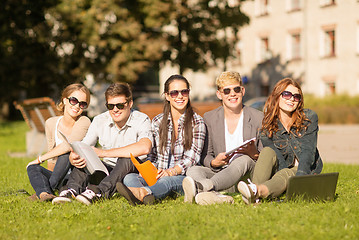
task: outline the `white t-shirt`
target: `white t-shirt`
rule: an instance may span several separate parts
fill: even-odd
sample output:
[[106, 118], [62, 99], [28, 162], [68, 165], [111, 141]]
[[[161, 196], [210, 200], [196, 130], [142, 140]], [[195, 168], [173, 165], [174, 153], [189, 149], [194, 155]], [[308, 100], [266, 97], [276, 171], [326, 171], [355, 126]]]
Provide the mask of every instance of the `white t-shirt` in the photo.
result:
[[232, 135], [229, 133], [227, 124], [225, 119], [225, 134], [226, 152], [227, 152], [234, 149], [242, 144], [243, 144], [243, 111], [238, 121], [237, 126], [235, 130]]

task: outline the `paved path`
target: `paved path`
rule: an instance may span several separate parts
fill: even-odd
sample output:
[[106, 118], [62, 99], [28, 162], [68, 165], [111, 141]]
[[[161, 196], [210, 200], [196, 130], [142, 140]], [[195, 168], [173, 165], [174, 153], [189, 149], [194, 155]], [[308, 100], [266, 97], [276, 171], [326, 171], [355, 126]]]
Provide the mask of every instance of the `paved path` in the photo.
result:
[[359, 140], [358, 142], [359, 134], [359, 125], [320, 125], [319, 128], [318, 142], [318, 146], [319, 152], [324, 162], [338, 163], [353, 164], [359, 164]]

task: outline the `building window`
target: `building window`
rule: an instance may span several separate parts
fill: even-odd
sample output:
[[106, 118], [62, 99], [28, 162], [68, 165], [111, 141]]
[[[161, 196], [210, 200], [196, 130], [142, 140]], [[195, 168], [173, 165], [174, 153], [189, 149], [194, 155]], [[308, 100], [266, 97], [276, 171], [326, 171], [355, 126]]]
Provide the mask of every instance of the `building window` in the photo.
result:
[[327, 82], [326, 85], [326, 95], [334, 95], [336, 92], [336, 87], [335, 82]]
[[323, 57], [333, 57], [336, 55], [336, 51], [335, 44], [336, 46], [335, 35], [335, 30], [333, 29], [323, 29], [321, 36], [320, 45], [320, 56]]
[[272, 56], [271, 52], [269, 48], [269, 41], [268, 37], [263, 37], [259, 39], [257, 46], [257, 61], [259, 62], [263, 62], [270, 59]]
[[301, 35], [298, 31], [297, 33], [293, 33], [289, 35], [289, 38], [287, 44], [287, 59], [290, 60], [297, 60], [301, 59]]
[[255, 4], [256, 6], [255, 5], [255, 10], [256, 16], [265, 16], [269, 14], [269, 0], [256, 0]]
[[301, 0], [287, 0], [286, 3], [286, 9], [288, 12], [297, 11], [301, 9]]
[[325, 95], [334, 95], [336, 92], [336, 77], [334, 76], [324, 76], [322, 79], [324, 83], [325, 88], [324, 91]]
[[335, 5], [335, 0], [320, 0], [320, 6], [323, 7]]

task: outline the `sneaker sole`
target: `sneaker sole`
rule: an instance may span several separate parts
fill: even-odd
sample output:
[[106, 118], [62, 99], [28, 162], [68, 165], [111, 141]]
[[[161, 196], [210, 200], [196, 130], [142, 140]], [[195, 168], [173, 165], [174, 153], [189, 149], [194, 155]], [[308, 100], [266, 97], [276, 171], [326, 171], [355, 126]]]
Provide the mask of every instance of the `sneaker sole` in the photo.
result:
[[204, 205], [221, 204], [232, 204], [234, 203], [234, 199], [230, 196], [218, 194], [211, 192], [202, 192], [198, 194], [197, 194], [195, 198], [195, 202], [200, 205]]
[[182, 185], [184, 192], [184, 202], [187, 203], [193, 203], [196, 193], [196, 188], [194, 180], [191, 178], [187, 177], [183, 179]]
[[241, 193], [243, 201], [247, 204], [250, 204], [251, 202], [251, 193], [247, 184], [246, 183], [241, 181], [241, 182], [238, 183], [237, 187], [239, 192]]
[[65, 197], [57, 197], [52, 200], [52, 204], [56, 204], [69, 203], [73, 201], [69, 198]]
[[91, 202], [85, 197], [81, 195], [78, 195], [75, 199], [80, 202], [88, 206], [91, 205]]

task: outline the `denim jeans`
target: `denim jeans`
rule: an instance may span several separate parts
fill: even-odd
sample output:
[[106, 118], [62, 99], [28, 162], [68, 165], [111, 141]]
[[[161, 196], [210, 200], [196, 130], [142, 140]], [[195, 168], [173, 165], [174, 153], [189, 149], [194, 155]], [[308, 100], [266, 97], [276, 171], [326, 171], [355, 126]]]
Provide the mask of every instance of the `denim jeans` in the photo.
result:
[[69, 160], [69, 153], [58, 156], [53, 172], [37, 164], [28, 166], [27, 171], [30, 182], [38, 197], [43, 192], [45, 192], [53, 194], [55, 189], [59, 189], [64, 183], [65, 178], [68, 172], [71, 167]]
[[161, 178], [152, 186], [148, 186], [144, 179], [138, 174], [134, 173], [132, 173], [127, 175], [126, 176], [123, 180], [123, 183], [128, 187], [143, 187], [147, 190], [149, 194], [153, 194], [156, 199], [163, 199], [168, 196], [177, 193], [182, 195], [184, 194], [182, 186], [183, 179], [186, 177], [182, 175], [172, 176], [166, 176]]

